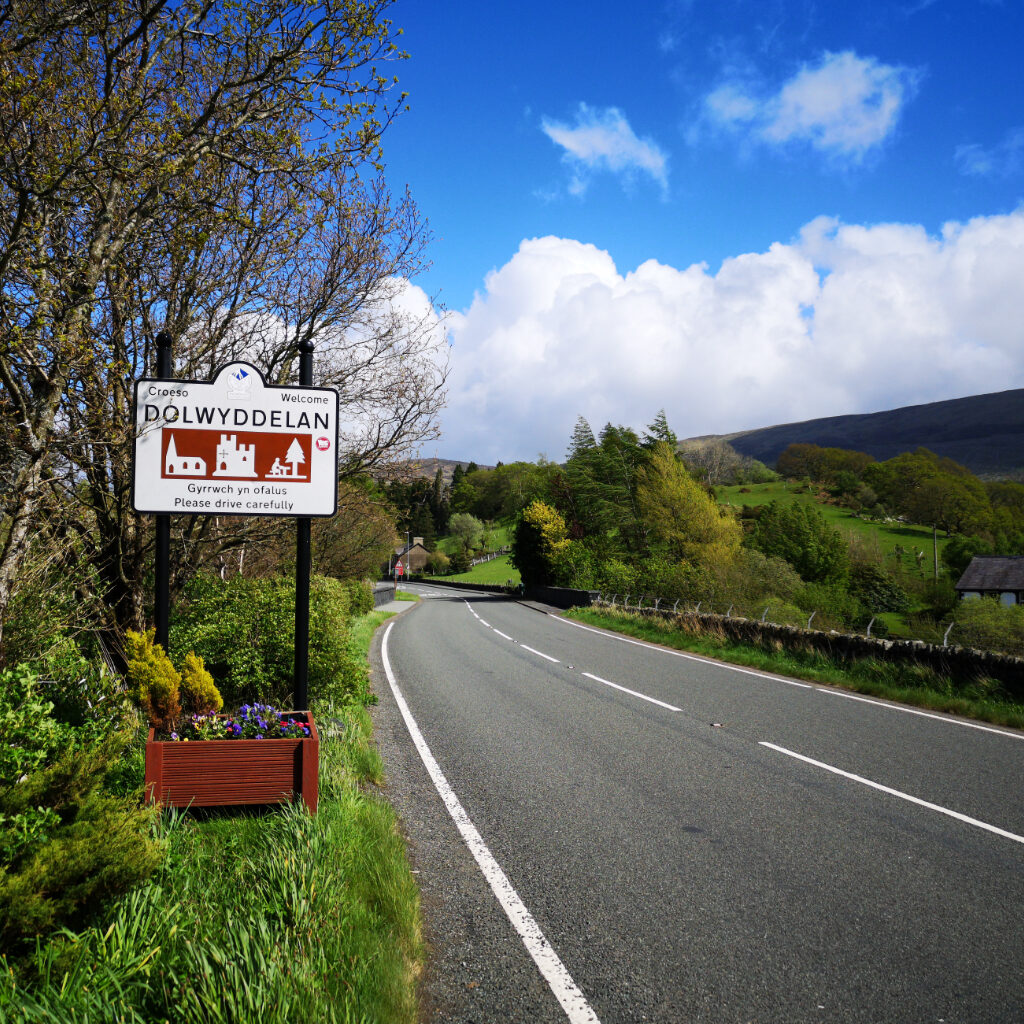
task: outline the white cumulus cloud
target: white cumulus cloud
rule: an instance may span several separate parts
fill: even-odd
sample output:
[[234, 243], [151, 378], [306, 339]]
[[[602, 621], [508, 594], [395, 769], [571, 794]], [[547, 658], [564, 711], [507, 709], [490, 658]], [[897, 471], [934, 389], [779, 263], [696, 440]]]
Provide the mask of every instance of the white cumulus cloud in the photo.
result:
[[753, 138], [775, 146], [800, 141], [833, 156], [858, 160], [887, 139], [893, 133], [903, 108], [916, 90], [921, 73], [911, 68], [881, 63], [877, 60], [847, 51], [839, 53], [826, 52], [815, 65], [806, 65], [775, 91], [758, 90], [743, 82], [725, 82], [705, 97], [705, 113], [710, 122], [727, 128], [749, 132]]
[[524, 240], [509, 262], [491, 273], [470, 308], [451, 317], [453, 378], [444, 422], [447, 454], [484, 461], [534, 458], [539, 452], [561, 460], [576, 418], [584, 414], [597, 430], [607, 421], [643, 428], [662, 407], [679, 436], [725, 432], [821, 416], [858, 413], [1024, 385], [1024, 292], [1024, 209], [1012, 214], [949, 224], [937, 236], [911, 224], [852, 225], [821, 217], [805, 226], [792, 242], [725, 260], [716, 273], [700, 263], [680, 270], [651, 260], [628, 272], [620, 271], [608, 253], [580, 241], [551, 237]]
[[639, 172], [651, 177], [663, 190], [667, 190], [667, 157], [653, 140], [638, 138], [623, 113], [615, 106], [600, 110], [581, 103], [576, 113], [575, 124], [569, 125], [546, 117], [542, 119], [541, 129], [554, 143], [563, 149], [563, 160], [573, 172], [569, 191], [579, 196], [585, 192], [593, 173], [603, 171], [632, 178]]

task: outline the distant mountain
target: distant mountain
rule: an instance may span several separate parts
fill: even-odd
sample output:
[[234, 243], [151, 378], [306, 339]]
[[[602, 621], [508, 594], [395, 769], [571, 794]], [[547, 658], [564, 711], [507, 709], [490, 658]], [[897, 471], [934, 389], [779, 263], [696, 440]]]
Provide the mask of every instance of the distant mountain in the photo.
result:
[[[406, 478], [425, 478], [434, 479], [438, 468], [442, 469], [444, 484], [450, 484], [456, 466], [460, 466], [465, 470], [471, 463], [467, 461], [451, 460], [435, 458], [416, 458], [407, 460], [399, 464], [401, 468], [401, 475]], [[491, 469], [495, 467], [478, 464], [478, 469]]]
[[720, 436], [740, 452], [773, 466], [781, 452], [791, 443], [805, 443], [863, 451], [882, 461], [922, 446], [964, 465], [980, 476], [1024, 478], [1024, 388], [1001, 392], [906, 407], [878, 413], [838, 416], [785, 424]]

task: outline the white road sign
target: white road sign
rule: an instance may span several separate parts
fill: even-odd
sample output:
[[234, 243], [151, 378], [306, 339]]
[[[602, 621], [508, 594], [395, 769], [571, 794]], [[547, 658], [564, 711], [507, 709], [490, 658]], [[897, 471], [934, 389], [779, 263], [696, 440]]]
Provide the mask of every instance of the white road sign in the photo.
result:
[[132, 505], [138, 512], [225, 515], [263, 515], [317, 517], [333, 515], [337, 507], [337, 448], [338, 394], [333, 389], [266, 385], [259, 370], [246, 362], [234, 362], [220, 369], [212, 381], [169, 381], [144, 378], [136, 382], [134, 401], [136, 431]]

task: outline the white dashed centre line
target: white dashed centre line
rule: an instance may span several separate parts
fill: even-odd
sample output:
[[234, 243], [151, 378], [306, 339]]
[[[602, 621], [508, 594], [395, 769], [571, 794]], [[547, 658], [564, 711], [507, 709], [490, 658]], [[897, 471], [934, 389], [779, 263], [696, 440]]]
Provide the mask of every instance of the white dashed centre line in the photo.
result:
[[587, 672], [581, 674], [590, 679], [621, 691], [672, 711], [680, 712], [681, 709], [672, 705], [630, 689]]
[[555, 664], [560, 664], [559, 660], [524, 644], [519, 644], [523, 649], [541, 657]]

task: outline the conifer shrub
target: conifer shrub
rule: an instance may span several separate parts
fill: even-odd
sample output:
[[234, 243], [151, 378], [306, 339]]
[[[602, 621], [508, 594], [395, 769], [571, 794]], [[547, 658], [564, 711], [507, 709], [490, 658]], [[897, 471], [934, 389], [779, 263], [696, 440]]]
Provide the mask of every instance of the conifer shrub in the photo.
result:
[[106, 792], [102, 783], [113, 761], [120, 753], [124, 742], [112, 734], [99, 743], [69, 745], [51, 765], [32, 773], [0, 795], [0, 818], [14, 819], [35, 807], [52, 811], [45, 835], [36, 836], [0, 865], [0, 947], [14, 951], [22, 941], [51, 932], [61, 926], [77, 927], [107, 902], [119, 896], [150, 875], [161, 862], [162, 848], [151, 836], [152, 809]]
[[94, 720], [77, 729], [56, 720], [43, 684], [27, 665], [0, 674], [0, 865], [0, 948], [14, 951], [22, 941], [83, 920], [108, 899], [114, 898], [148, 875], [160, 861], [161, 851], [150, 838], [151, 811], [140, 808], [137, 797], [125, 799], [107, 791], [105, 783], [113, 765], [122, 759], [127, 738]]
[[223, 706], [223, 699], [201, 657], [190, 651], [185, 656], [180, 677], [180, 690], [184, 709], [188, 714], [203, 715], [219, 712]]
[[155, 728], [162, 730], [170, 730], [181, 715], [180, 695], [181, 677], [160, 645], [154, 642], [155, 630], [142, 634], [129, 630], [126, 634], [127, 675], [130, 691]]

